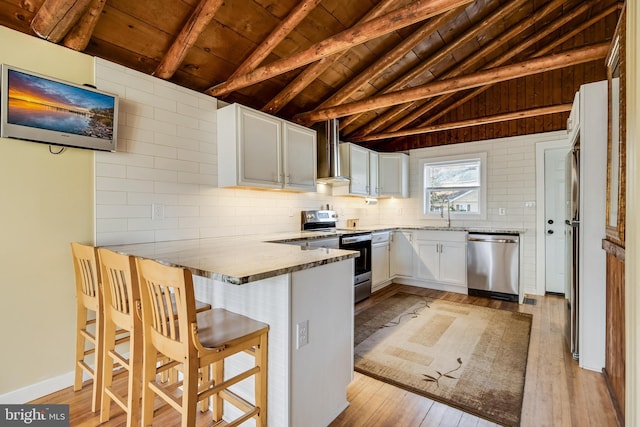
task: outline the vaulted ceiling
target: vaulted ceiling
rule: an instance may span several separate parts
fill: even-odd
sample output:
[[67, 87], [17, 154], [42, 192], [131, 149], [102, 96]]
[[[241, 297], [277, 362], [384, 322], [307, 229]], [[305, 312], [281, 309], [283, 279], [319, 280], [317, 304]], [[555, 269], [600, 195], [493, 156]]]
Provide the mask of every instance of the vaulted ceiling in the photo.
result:
[[605, 59], [623, 2], [612, 0], [172, 0], [0, 0], [0, 25], [49, 40], [216, 97], [224, 101], [240, 103], [305, 125], [339, 117], [341, 138], [384, 152], [565, 129], [571, 102], [581, 84], [606, 79]]

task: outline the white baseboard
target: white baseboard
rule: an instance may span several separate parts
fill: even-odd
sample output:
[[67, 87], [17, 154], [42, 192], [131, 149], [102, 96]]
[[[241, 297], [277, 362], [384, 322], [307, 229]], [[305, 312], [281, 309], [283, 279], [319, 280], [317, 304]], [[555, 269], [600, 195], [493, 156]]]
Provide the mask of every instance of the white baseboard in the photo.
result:
[[23, 404], [73, 385], [74, 379], [74, 373], [72, 370], [71, 372], [52, 378], [0, 395], [0, 404]]

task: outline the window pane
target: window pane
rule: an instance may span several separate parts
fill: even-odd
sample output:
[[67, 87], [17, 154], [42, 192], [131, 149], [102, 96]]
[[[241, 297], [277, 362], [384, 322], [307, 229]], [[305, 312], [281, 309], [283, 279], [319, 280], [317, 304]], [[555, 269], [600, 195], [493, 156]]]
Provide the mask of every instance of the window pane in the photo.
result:
[[478, 161], [452, 163], [446, 164], [433, 164], [425, 166], [425, 177], [427, 178], [425, 183], [427, 187], [459, 187], [480, 186], [480, 161]]
[[465, 188], [467, 189], [428, 190], [425, 198], [428, 202], [425, 211], [427, 213], [438, 213], [443, 212], [445, 215], [447, 207], [453, 212], [479, 213], [479, 198], [480, 192], [478, 188], [473, 189]]

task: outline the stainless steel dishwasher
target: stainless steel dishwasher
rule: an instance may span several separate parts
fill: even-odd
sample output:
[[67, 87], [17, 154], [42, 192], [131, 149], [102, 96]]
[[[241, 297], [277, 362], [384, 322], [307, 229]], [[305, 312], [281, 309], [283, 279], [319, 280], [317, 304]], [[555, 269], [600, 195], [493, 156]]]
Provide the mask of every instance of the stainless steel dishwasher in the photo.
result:
[[469, 233], [467, 248], [467, 279], [469, 295], [487, 296], [498, 299], [517, 301], [519, 293], [519, 236], [508, 234], [489, 234]]

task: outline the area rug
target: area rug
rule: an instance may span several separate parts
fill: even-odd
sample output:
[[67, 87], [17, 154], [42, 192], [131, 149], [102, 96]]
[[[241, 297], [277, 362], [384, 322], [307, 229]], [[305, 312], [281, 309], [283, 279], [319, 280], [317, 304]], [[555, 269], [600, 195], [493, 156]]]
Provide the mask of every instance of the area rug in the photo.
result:
[[400, 292], [358, 314], [355, 318], [355, 370], [364, 374], [505, 426], [518, 426], [520, 422], [528, 349], [532, 318], [530, 314], [506, 311], [430, 298]]

